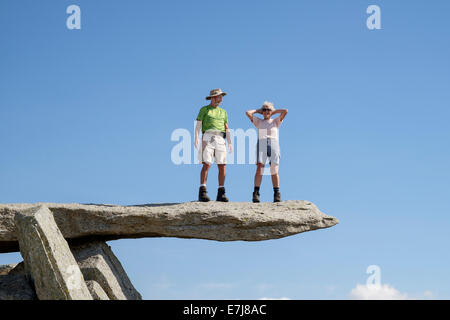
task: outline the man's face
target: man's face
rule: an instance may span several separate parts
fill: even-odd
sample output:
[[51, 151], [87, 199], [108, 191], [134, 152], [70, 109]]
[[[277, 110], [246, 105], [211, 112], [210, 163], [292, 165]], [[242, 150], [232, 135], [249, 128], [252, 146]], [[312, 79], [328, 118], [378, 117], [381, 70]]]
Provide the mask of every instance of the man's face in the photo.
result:
[[222, 101], [222, 95], [220, 95], [218, 96], [212, 97], [211, 100], [211, 104], [214, 108], [215, 107], [219, 106]]

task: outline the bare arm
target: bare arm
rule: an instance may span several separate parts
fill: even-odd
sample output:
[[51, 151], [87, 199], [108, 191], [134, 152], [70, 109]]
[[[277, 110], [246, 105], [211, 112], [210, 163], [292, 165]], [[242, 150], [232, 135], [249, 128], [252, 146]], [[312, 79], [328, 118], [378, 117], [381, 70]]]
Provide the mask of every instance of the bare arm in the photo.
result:
[[251, 121], [253, 122], [253, 116], [255, 113], [262, 114], [261, 110], [259, 109], [255, 110], [250, 110], [246, 111], [246, 114], [247, 116], [250, 120]]
[[274, 111], [273, 110], [272, 115], [280, 113], [279, 114], [281, 115], [278, 117], [280, 120], [280, 122], [283, 121], [288, 112], [288, 109], [278, 109]]
[[225, 123], [226, 137], [227, 142], [228, 142], [229, 150], [230, 154], [233, 150], [233, 147], [231, 141], [230, 131], [229, 128], [228, 123]]
[[198, 143], [199, 133], [202, 127], [202, 121], [199, 121], [197, 120], [196, 124], [194, 138], [195, 136], [195, 143], [194, 141], [195, 148], [198, 148]]

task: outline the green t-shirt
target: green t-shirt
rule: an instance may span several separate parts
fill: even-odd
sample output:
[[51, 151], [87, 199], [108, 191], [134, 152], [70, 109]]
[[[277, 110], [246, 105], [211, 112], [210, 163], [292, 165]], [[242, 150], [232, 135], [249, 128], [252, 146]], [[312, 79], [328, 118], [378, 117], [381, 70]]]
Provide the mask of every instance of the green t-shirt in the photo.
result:
[[210, 105], [201, 108], [197, 118], [198, 121], [202, 121], [202, 133], [208, 130], [216, 130], [220, 131], [225, 132], [225, 123], [228, 123], [227, 113], [225, 110], [219, 107], [213, 107]]

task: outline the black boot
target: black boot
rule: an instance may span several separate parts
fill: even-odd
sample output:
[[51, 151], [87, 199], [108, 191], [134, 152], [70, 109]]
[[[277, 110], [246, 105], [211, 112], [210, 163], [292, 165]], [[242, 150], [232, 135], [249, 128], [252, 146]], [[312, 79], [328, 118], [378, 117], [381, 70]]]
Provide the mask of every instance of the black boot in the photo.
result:
[[253, 203], [260, 203], [260, 193], [258, 191], [254, 191], [253, 194], [253, 200], [252, 198]]
[[229, 200], [225, 195], [225, 188], [223, 187], [219, 187], [218, 190], [216, 201], [227, 202], [229, 202]]
[[207, 190], [205, 186], [200, 186], [199, 191], [199, 199], [197, 199], [201, 202], [209, 202], [210, 200], [210, 199], [207, 194]]
[[281, 195], [279, 191], [274, 191], [274, 202], [281, 202]]

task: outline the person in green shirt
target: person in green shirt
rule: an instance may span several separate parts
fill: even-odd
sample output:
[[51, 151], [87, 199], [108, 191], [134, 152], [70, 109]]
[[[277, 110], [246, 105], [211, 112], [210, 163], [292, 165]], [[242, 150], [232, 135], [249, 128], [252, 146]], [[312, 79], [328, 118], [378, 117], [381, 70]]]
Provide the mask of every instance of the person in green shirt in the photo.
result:
[[[226, 197], [224, 184], [225, 180], [226, 156], [227, 151], [225, 139], [227, 140], [230, 154], [233, 150], [229, 132], [227, 111], [219, 107], [222, 101], [222, 97], [227, 94], [220, 89], [215, 89], [210, 91], [210, 95], [206, 97], [206, 100], [210, 100], [210, 104], [201, 108], [196, 120], [195, 139], [195, 148], [199, 150], [199, 162], [203, 164], [200, 176], [199, 201], [204, 202], [211, 201], [207, 194], [207, 190], [206, 186], [208, 171], [214, 159], [218, 166], [218, 174], [219, 186], [216, 201], [228, 202], [230, 200]], [[199, 146], [199, 133], [201, 129], [202, 135], [201, 143]]]

